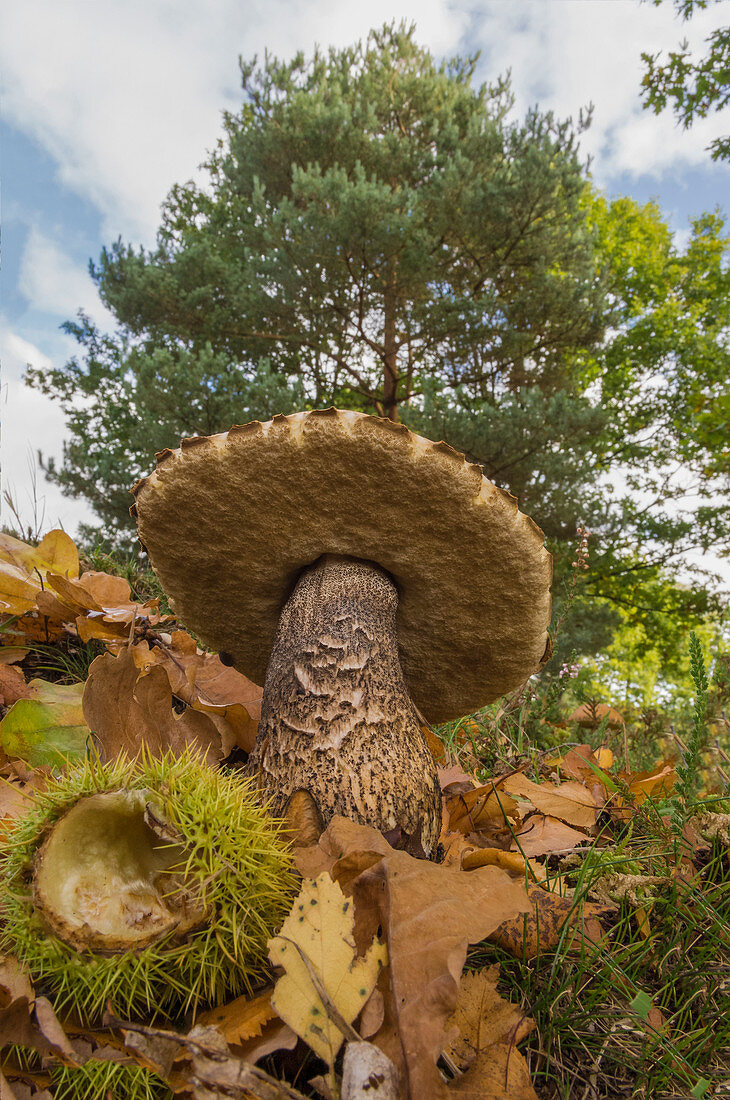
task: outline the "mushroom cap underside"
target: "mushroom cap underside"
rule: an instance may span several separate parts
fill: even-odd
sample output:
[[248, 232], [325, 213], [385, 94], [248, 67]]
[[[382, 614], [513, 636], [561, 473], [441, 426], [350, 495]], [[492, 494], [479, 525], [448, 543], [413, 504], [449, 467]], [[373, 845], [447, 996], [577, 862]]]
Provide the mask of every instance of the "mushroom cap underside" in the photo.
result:
[[325, 554], [341, 554], [378, 563], [392, 576], [399, 590], [397, 625], [402, 667], [415, 704], [430, 722], [442, 722], [475, 710], [524, 682], [539, 667], [548, 643], [552, 562], [539, 527], [518, 509], [516, 499], [487, 480], [478, 467], [443, 443], [434, 443], [393, 422], [359, 413], [332, 409], [276, 417], [265, 425], [257, 421], [214, 436], [183, 440], [179, 450], [160, 452], [157, 470], [134, 487], [140, 538], [178, 616], [210, 647], [230, 654], [237, 668], [256, 682], [263, 682], [282, 607], [301, 571]]

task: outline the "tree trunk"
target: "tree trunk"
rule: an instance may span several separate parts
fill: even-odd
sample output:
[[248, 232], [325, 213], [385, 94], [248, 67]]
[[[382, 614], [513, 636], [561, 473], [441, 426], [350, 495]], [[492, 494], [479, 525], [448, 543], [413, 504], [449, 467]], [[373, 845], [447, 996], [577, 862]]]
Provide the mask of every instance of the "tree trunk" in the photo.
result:
[[385, 292], [384, 309], [384, 349], [383, 353], [384, 373], [384, 397], [383, 404], [386, 417], [396, 422], [399, 420], [397, 395], [398, 385], [397, 346], [396, 339], [396, 302], [394, 265], [393, 265], [390, 282]]
[[391, 578], [374, 563], [329, 554], [304, 571], [282, 611], [266, 677], [259, 730], [249, 765], [275, 815], [283, 815], [290, 797], [300, 789], [311, 793], [325, 824], [337, 813], [385, 832], [399, 827], [403, 834], [420, 841], [427, 856], [435, 849], [441, 826], [441, 800], [435, 765], [422, 733], [399, 662], [396, 629], [397, 590]]

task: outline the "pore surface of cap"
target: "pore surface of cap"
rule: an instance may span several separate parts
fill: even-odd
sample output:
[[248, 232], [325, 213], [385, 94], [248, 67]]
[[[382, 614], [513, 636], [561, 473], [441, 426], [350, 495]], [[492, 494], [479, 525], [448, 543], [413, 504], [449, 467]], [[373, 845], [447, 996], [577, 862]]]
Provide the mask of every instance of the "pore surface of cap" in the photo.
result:
[[414, 702], [430, 722], [446, 721], [479, 708], [521, 684], [539, 667], [549, 637], [551, 560], [539, 528], [517, 508], [516, 499], [484, 478], [480, 469], [445, 444], [432, 442], [389, 420], [335, 409], [280, 416], [265, 424], [256, 421], [215, 436], [183, 440], [179, 450], [160, 452], [157, 470], [134, 487], [140, 538], [179, 618], [211, 648], [230, 653], [237, 668], [257, 683], [263, 683], [281, 609], [300, 571], [328, 552], [376, 562], [391, 574], [399, 589], [398, 638], [402, 666]]

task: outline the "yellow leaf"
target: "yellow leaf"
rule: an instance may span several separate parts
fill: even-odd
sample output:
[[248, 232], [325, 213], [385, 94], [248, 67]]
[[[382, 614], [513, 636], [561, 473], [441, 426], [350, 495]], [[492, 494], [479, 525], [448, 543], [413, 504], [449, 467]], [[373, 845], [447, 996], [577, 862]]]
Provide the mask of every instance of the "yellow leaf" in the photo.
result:
[[317, 984], [346, 1023], [351, 1024], [365, 1004], [375, 986], [380, 969], [387, 964], [387, 948], [375, 940], [363, 957], [356, 957], [353, 932], [354, 920], [353, 904], [326, 872], [315, 879], [306, 880], [278, 936], [269, 941], [269, 958], [273, 964], [284, 968], [285, 973], [276, 984], [272, 1004], [278, 1014], [311, 1048], [314, 1052], [331, 1066], [345, 1037], [331, 1017], [333, 1012], [317, 992]]
[[210, 1010], [197, 1017], [197, 1025], [202, 1026], [214, 1025], [218, 1027], [229, 1044], [240, 1044], [250, 1039], [259, 1037], [265, 1024], [277, 1016], [271, 1005], [272, 990], [268, 988], [265, 992], [253, 998], [242, 996], [227, 1004]]
[[77, 551], [72, 539], [59, 528], [48, 533], [37, 546], [33, 547], [5, 534], [0, 534], [0, 559], [13, 564], [28, 574], [39, 572], [44, 576], [50, 571], [72, 577], [78, 576], [79, 564]]

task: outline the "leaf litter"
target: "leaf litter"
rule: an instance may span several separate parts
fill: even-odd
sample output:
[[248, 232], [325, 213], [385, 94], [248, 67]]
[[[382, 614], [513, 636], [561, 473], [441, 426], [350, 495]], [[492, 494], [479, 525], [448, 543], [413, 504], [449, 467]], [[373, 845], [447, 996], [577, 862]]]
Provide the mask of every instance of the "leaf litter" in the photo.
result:
[[[305, 1094], [268, 1071], [302, 1064], [304, 1043], [330, 1067], [328, 1078], [312, 1076], [312, 1086], [334, 1097], [342, 1087], [341, 1048], [350, 1063], [371, 1044], [394, 1070], [398, 1100], [444, 1100], [452, 1095], [483, 1100], [535, 1100], [530, 1066], [518, 1048], [536, 1027], [528, 1012], [499, 993], [500, 964], [467, 970], [470, 950], [496, 948], [519, 960], [535, 959], [562, 946], [573, 954], [602, 950], [620, 898], [633, 905], [641, 936], [651, 936], [651, 874], [606, 873], [588, 900], [566, 884], [565, 868], [611, 848], [611, 829], [623, 827], [645, 802], [670, 794], [676, 778], [672, 760], [640, 773], [614, 772], [611, 750], [578, 744], [485, 782], [448, 759], [442, 742], [428, 731], [444, 796], [441, 863], [429, 862], [396, 848], [374, 829], [337, 817], [324, 829], [304, 797], [289, 826], [303, 889], [270, 947], [272, 963], [284, 971], [262, 990], [209, 1010], [189, 1027], [168, 1028], [119, 1020], [111, 1012], [103, 1030], [87, 1034], [69, 1019], [60, 1020], [11, 958], [0, 962], [0, 1033], [3, 1043], [21, 1044], [45, 1060], [35, 1076], [6, 1062], [0, 1072], [0, 1098], [47, 1097], [48, 1064], [82, 1065], [89, 1057], [128, 1058], [160, 1074], [180, 1097], [300, 1098]], [[96, 571], [80, 573], [76, 548], [63, 532], [53, 532], [35, 549], [7, 536], [0, 536], [0, 700], [0, 843], [16, 818], [28, 811], [50, 768], [93, 747], [105, 760], [146, 747], [153, 754], [194, 744], [214, 767], [234, 752], [251, 750], [260, 713], [261, 689], [201, 647], [151, 600], [135, 604], [126, 580]], [[27, 678], [23, 666], [38, 640], [63, 644], [69, 639], [102, 647], [84, 684], [67, 685]], [[686, 852], [670, 873], [689, 883], [708, 844], [688, 826]], [[727, 815], [706, 813], [697, 818], [707, 837], [728, 839]], [[666, 1016], [651, 1001], [645, 1017], [654, 1041], [669, 1030]]]

